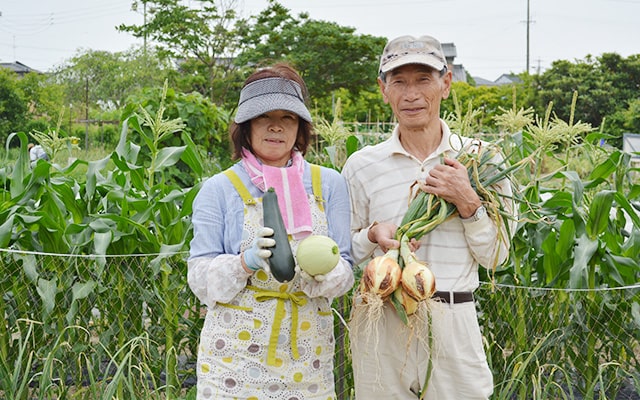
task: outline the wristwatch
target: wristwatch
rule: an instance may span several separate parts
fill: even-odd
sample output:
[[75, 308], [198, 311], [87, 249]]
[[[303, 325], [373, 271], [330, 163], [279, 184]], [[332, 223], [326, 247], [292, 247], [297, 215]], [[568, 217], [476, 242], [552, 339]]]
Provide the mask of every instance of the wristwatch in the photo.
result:
[[475, 222], [479, 220], [485, 216], [487, 212], [485, 207], [482, 205], [478, 207], [473, 215], [467, 218], [464, 218], [463, 221], [468, 222]]

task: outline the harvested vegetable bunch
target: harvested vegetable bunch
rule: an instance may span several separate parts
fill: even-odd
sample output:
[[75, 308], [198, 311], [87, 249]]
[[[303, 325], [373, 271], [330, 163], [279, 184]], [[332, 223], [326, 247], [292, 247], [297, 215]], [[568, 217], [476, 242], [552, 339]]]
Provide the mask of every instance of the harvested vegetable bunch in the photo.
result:
[[432, 297], [435, 292], [435, 277], [426, 262], [419, 261], [413, 252], [411, 252], [408, 245], [409, 241], [406, 237], [401, 240], [400, 255], [400, 262], [402, 269], [400, 284], [394, 293], [394, 296], [390, 299], [403, 321], [408, 324], [407, 316], [414, 314], [418, 311], [420, 307], [425, 305], [425, 301]]
[[[369, 308], [371, 319], [378, 315], [377, 309], [383, 301], [389, 300], [395, 307], [401, 319], [408, 325], [408, 316], [414, 314], [435, 291], [435, 278], [426, 263], [419, 260], [409, 249], [409, 242], [413, 239], [418, 240], [457, 213], [456, 207], [442, 198], [418, 189], [410, 197], [409, 206], [394, 238], [400, 242], [400, 249], [390, 249], [385, 255], [374, 258], [365, 267], [360, 288], [361, 296]], [[507, 221], [511, 218], [511, 211], [505, 207], [513, 199], [504, 199], [497, 186], [506, 179], [510, 179], [512, 173], [526, 164], [527, 159], [510, 166], [497, 145], [474, 140], [469, 142], [459, 150], [455, 158], [467, 168], [470, 182], [478, 194], [490, 217], [503, 229], [499, 229], [499, 240], [506, 240], [510, 229]], [[397, 264], [401, 271], [401, 276], [397, 285], [392, 271], [397, 269], [389, 266]], [[497, 268], [497, 255], [492, 269]], [[420, 184], [416, 182], [410, 189], [413, 192], [415, 186]], [[372, 280], [377, 284], [369, 284]]]
[[[504, 227], [509, 234], [509, 226], [506, 222], [510, 218], [511, 212], [505, 209], [505, 203], [502, 195], [497, 189], [496, 185], [505, 180], [510, 178], [513, 173], [524, 165], [527, 160], [522, 160], [519, 164], [509, 165], [508, 160], [502, 157], [499, 146], [474, 140], [470, 142], [459, 151], [455, 158], [467, 168], [470, 182], [472, 186], [478, 194], [489, 215], [497, 222], [499, 227]], [[418, 189], [411, 199], [409, 207], [396, 233], [396, 239], [402, 242], [404, 240], [418, 239], [430, 232], [457, 212], [456, 206], [432, 194]], [[507, 239], [501, 236], [500, 240]]]

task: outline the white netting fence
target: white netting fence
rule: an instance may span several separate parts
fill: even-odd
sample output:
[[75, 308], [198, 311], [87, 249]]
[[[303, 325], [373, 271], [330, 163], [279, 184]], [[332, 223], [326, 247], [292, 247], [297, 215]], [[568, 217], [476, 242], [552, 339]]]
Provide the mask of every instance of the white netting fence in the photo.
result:
[[[202, 321], [203, 309], [188, 288], [186, 281], [186, 254], [109, 256], [105, 257], [56, 255], [0, 250], [0, 286], [2, 293], [0, 307], [6, 322], [0, 326], [0, 399], [45, 398], [121, 399], [188, 398], [195, 383], [196, 352]], [[550, 290], [501, 285], [483, 284], [476, 294], [487, 353], [496, 383], [495, 399], [597, 398], [640, 399], [640, 286], [596, 291]], [[340, 318], [348, 319], [351, 299], [345, 297], [335, 301], [336, 363], [336, 386], [339, 399], [351, 399], [353, 383], [348, 348], [348, 332]]]

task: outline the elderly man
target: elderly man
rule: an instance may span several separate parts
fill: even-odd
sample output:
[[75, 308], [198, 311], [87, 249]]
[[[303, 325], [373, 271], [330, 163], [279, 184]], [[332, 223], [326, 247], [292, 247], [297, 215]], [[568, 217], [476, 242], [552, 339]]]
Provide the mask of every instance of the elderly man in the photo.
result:
[[[509, 240], [498, 240], [501, 228], [488, 216], [480, 198], [471, 185], [466, 168], [453, 157], [470, 140], [452, 133], [440, 116], [440, 102], [449, 96], [452, 79], [440, 42], [431, 36], [414, 37], [403, 36], [387, 42], [381, 57], [378, 82], [384, 101], [390, 105], [397, 120], [397, 125], [389, 139], [377, 145], [363, 148], [348, 159], [342, 172], [350, 187], [351, 211], [352, 252], [357, 263], [400, 246], [394, 235], [408, 207], [409, 192], [413, 183], [419, 182], [422, 190], [439, 196], [457, 207], [457, 214], [411, 245], [417, 258], [428, 263], [436, 278], [437, 291], [430, 306], [430, 326], [427, 319], [417, 319], [413, 315], [411, 328], [403, 322], [390, 302], [384, 302], [382, 318], [373, 322], [373, 329], [357, 329], [353, 324], [363, 320], [363, 308], [355, 305], [352, 316], [351, 338], [356, 399], [410, 400], [417, 397], [429, 399], [486, 399], [493, 393], [493, 379], [485, 355], [472, 292], [479, 286], [478, 265], [490, 266], [495, 260], [504, 261], [508, 255]], [[506, 181], [500, 189], [506, 197], [511, 195], [511, 186]]]

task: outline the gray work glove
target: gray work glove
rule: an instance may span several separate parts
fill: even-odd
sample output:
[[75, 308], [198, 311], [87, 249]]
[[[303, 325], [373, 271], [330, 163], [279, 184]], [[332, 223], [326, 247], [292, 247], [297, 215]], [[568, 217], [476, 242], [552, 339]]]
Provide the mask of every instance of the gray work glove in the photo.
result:
[[255, 271], [262, 269], [266, 270], [268, 272], [270, 269], [269, 258], [272, 254], [269, 248], [275, 246], [276, 243], [274, 239], [270, 238], [274, 233], [273, 229], [267, 227], [263, 227], [258, 229], [257, 236], [253, 242], [252, 246], [248, 249], [244, 251], [243, 255], [245, 264], [250, 270]]

